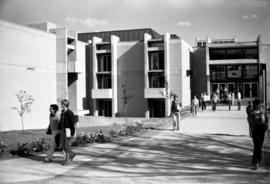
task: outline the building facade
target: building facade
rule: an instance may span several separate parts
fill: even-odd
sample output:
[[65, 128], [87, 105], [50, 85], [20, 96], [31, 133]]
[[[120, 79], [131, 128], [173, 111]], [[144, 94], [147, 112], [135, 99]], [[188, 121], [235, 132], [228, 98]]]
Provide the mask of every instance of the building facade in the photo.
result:
[[2, 21], [0, 21], [0, 54], [0, 83], [1, 87], [0, 94], [0, 109], [2, 116], [0, 122], [0, 131], [15, 130], [19, 130], [22, 128], [19, 114], [11, 108], [19, 105], [15, 94], [22, 90], [33, 96], [34, 100], [31, 113], [26, 113], [24, 117], [24, 122], [25, 129], [37, 129], [47, 127], [49, 115], [49, 105], [53, 103], [58, 103], [57, 100], [67, 98], [70, 100], [70, 106], [76, 113], [85, 112], [83, 105], [85, 98], [85, 44], [77, 40], [77, 33], [69, 31], [65, 28], [58, 28], [55, 24], [49, 23], [43, 23], [24, 26]]
[[269, 76], [267, 66], [269, 62], [269, 57], [267, 53], [269, 49], [269, 45], [263, 44], [260, 34], [256, 41], [239, 42], [235, 38], [231, 39], [218, 39], [212, 40], [208, 38], [205, 40], [196, 40], [196, 45], [192, 57], [191, 63], [192, 75], [191, 79], [192, 87], [192, 94], [199, 96], [202, 92], [206, 92], [209, 95], [217, 91], [221, 101], [226, 98], [226, 94], [230, 92], [236, 95], [238, 91], [242, 94], [242, 98], [248, 100], [256, 98], [262, 98], [267, 104], [267, 99], [269, 99], [269, 95], [267, 92], [267, 83]]
[[[161, 35], [151, 29], [139, 29], [137, 30], [127, 30], [106, 32], [84, 33], [79, 34], [79, 40], [83, 41], [88, 43], [87, 58], [86, 62], [87, 80], [87, 96], [90, 113], [96, 116], [107, 116], [111, 117], [120, 116], [125, 116], [126, 110], [129, 117], [161, 117], [168, 116], [170, 112], [170, 100], [169, 93], [177, 94], [183, 105], [190, 105], [190, 80], [187, 72], [189, 68], [191, 48], [182, 39], [174, 35], [167, 34]], [[131, 97], [128, 103], [128, 107], [123, 103], [124, 93], [124, 86], [128, 87], [127, 95]]]

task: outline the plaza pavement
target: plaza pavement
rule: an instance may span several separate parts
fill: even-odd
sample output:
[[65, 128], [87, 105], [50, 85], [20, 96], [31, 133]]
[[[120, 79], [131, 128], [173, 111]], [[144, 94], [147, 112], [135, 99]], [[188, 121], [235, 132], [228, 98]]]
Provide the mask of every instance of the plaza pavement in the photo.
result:
[[62, 160], [61, 156], [58, 152], [54, 162], [50, 163], [42, 163], [44, 155], [0, 161], [0, 183], [44, 183], [48, 184], [61, 183], [92, 183], [96, 184], [103, 183], [107, 184], [115, 183], [119, 184], [140, 183], [237, 183], [270, 183], [269, 158], [270, 151], [269, 142], [269, 135], [267, 135], [264, 150], [263, 164], [260, 169], [255, 171], [251, 169], [252, 142], [248, 135], [248, 129], [244, 106], [241, 111], [237, 111], [234, 106], [232, 111], [227, 111], [227, 107], [223, 106], [218, 106], [216, 112], [207, 111], [198, 113], [197, 117], [193, 117], [188, 113], [182, 117], [180, 131], [171, 131], [171, 119], [163, 119], [168, 122], [163, 126], [156, 129], [151, 130], [139, 137], [133, 137], [120, 142], [100, 144], [90, 144], [89, 147], [79, 147], [74, 149], [77, 154], [72, 164], [64, 167], [60, 164]]

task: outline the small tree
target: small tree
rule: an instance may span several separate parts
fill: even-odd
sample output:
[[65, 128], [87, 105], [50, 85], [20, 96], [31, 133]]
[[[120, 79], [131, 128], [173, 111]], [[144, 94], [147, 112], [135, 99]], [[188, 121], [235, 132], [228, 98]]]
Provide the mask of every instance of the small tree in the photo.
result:
[[127, 81], [125, 81], [125, 84], [122, 84], [122, 94], [123, 94], [122, 98], [124, 106], [125, 116], [125, 122], [127, 125], [127, 117], [128, 105], [129, 101], [132, 97], [133, 96], [128, 94], [129, 89], [127, 85]]
[[34, 98], [30, 95], [28, 95], [26, 91], [22, 90], [20, 90], [16, 95], [17, 99], [19, 103], [19, 105], [15, 107], [12, 107], [12, 109], [16, 110], [21, 118], [22, 127], [23, 133], [24, 131], [24, 114], [26, 113], [30, 113], [31, 111], [31, 105], [33, 104], [34, 100]]

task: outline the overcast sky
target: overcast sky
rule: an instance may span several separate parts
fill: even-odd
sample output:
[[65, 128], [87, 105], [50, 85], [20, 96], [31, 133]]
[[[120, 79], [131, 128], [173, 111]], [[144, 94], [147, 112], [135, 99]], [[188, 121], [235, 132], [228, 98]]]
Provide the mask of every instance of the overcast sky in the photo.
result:
[[235, 35], [238, 41], [251, 41], [256, 40], [258, 34], [262, 34], [263, 42], [270, 43], [270, 0], [0, 0], [0, 19], [20, 24], [49, 21], [79, 32], [105, 31], [116, 30], [142, 28], [151, 28], [162, 34], [167, 32], [176, 34], [193, 46], [195, 38], [205, 39], [207, 35], [211, 38], [231, 38]]

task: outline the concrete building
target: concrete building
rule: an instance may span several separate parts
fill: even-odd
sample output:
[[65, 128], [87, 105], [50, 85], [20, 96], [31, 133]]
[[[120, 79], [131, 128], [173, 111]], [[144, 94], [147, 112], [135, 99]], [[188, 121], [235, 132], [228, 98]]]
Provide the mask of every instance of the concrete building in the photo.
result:
[[46, 23], [24, 26], [2, 21], [0, 21], [0, 84], [1, 88], [0, 93], [0, 111], [2, 115], [0, 122], [0, 131], [13, 130], [21, 129], [20, 117], [16, 111], [10, 108], [19, 105], [15, 95], [18, 91], [23, 90], [34, 97], [34, 103], [30, 114], [26, 113], [24, 119], [25, 125], [25, 129], [33, 129], [44, 128], [48, 126], [49, 105], [53, 103], [57, 103], [57, 99], [68, 98], [71, 103], [71, 108], [77, 112], [84, 112], [83, 105], [85, 98], [85, 44], [77, 40], [77, 33], [68, 31], [66, 28], [59, 28], [54, 24], [50, 23]]
[[190, 105], [190, 80], [188, 75], [190, 59], [190, 55], [192, 48], [178, 36], [169, 34], [161, 35], [151, 29], [139, 29], [135, 30], [127, 30], [104, 32], [84, 33], [80, 33], [78, 37], [81, 41], [88, 43], [86, 65], [87, 77], [87, 98], [90, 114], [97, 116], [124, 116], [126, 111], [123, 101], [123, 85], [128, 87], [127, 94], [133, 97], [129, 100], [128, 107], [127, 116], [132, 117], [161, 117], [168, 116], [170, 112], [170, 101], [169, 94], [173, 93], [178, 95], [184, 106]]
[[228, 39], [213, 39], [207, 38], [204, 40], [196, 40], [191, 62], [191, 67], [192, 73], [191, 82], [192, 94], [198, 96], [203, 92], [207, 92], [208, 96], [214, 92], [218, 91], [220, 100], [224, 99], [226, 92], [231, 92], [235, 94], [238, 90], [242, 94], [242, 98], [248, 100], [256, 98], [264, 99], [265, 103], [269, 102], [270, 95], [266, 88], [270, 85], [266, 82], [270, 80], [269, 69], [269, 48], [270, 50], [269, 44], [263, 44], [261, 36], [260, 34], [255, 41], [238, 42], [236, 38]]

